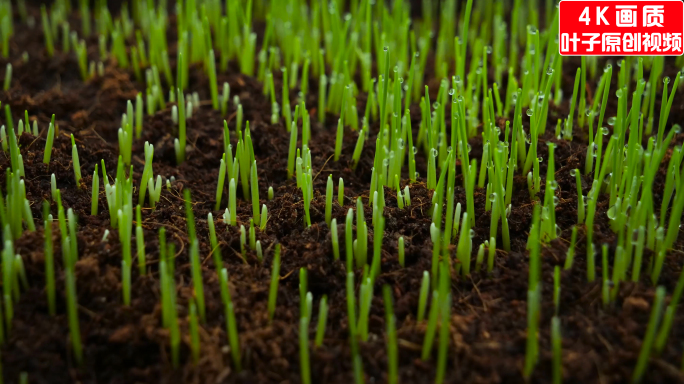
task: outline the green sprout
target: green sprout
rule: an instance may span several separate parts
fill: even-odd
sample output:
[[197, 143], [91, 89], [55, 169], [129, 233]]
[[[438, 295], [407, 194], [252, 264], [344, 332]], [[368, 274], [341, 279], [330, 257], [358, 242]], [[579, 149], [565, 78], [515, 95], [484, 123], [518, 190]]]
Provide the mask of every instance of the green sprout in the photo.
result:
[[433, 291], [430, 309], [428, 316], [428, 322], [424, 340], [422, 349], [421, 358], [423, 361], [427, 360], [430, 356], [435, 335], [439, 313], [439, 300], [440, 296], [438, 291]]
[[136, 211], [136, 243], [138, 262], [139, 272], [142, 277], [146, 274], [146, 265], [145, 246], [143, 233], [141, 213], [141, 206], [137, 204]]
[[237, 324], [234, 312], [234, 307], [228, 285], [229, 283], [227, 270], [225, 268], [221, 270], [220, 278], [222, 299], [224, 303], [225, 318], [232, 359], [235, 369], [239, 372], [241, 369], [241, 356], [237, 328]]
[[484, 261], [485, 247], [486, 243], [482, 243], [478, 249], [478, 251], [476, 257], [476, 261], [475, 272], [479, 272], [481, 269], [482, 264]]
[[206, 318], [205, 313], [205, 305], [204, 294], [201, 265], [199, 257], [199, 244], [195, 232], [195, 222], [190, 193], [190, 191], [186, 189], [184, 192], [184, 196], [188, 236], [190, 240], [190, 256], [192, 276], [195, 299], [197, 303], [198, 310], [201, 321], [205, 322]]
[[77, 307], [77, 299], [74, 272], [68, 267], [65, 271], [65, 283], [67, 291], [66, 295], [67, 297], [67, 310], [69, 322], [70, 337], [76, 362], [80, 365], [83, 360], [83, 356], [81, 339]]
[[228, 83], [229, 82], [223, 82], [222, 94], [220, 98], [221, 110], [221, 115], [224, 116], [227, 112], [228, 107], [228, 103], [230, 96], [230, 87]]
[[[142, 205], [144, 201], [148, 186], [148, 181], [153, 178], [153, 170], [152, 168], [154, 152], [154, 146], [145, 141], [144, 147], [145, 161], [141, 179], [140, 183], [140, 187], [138, 203]], [[150, 202], [153, 206], [153, 199], [152, 195], [154, 191], [150, 190]]]
[[92, 182], [91, 205], [91, 215], [95, 217], [98, 213], [99, 188], [99, 186], [98, 164], [95, 164], [95, 168], [93, 173]]
[[177, 165], [185, 161], [186, 141], [186, 111], [185, 98], [183, 93], [181, 89], [177, 89], [177, 99], [178, 115], [179, 123], [178, 132], [179, 136], [174, 142], [174, 146]]
[[199, 360], [200, 346], [200, 341], [198, 327], [197, 310], [195, 302], [192, 299], [189, 304], [189, 318], [191, 345], [191, 352], [194, 364], [197, 365]]
[[119, 209], [117, 213], [118, 220], [117, 220], [122, 253], [122, 288], [123, 302], [126, 306], [130, 305], [131, 283], [130, 269], [132, 265], [131, 250], [132, 211], [130, 205], [125, 205]]
[[[54, 123], [55, 119], [55, 115], [53, 114], [48, 130], [45, 149], [44, 151], [43, 164], [49, 164], [55, 135], [55, 127]], [[11, 131], [11, 126], [10, 129]]]
[[332, 213], [333, 191], [333, 186], [332, 175], [329, 175], [328, 180], [327, 178], [326, 194], [325, 217], [326, 224], [330, 227], [332, 218]]
[[271, 279], [269, 291], [268, 304], [269, 321], [272, 321], [275, 313], [277, 296], [278, 292], [278, 288], [280, 277], [279, 273], [280, 269], [280, 262], [281, 248], [280, 244], [276, 244], [271, 275]]
[[533, 213], [532, 226], [529, 236], [530, 255], [528, 299], [527, 320], [528, 324], [527, 331], [527, 338], [524, 368], [524, 377], [529, 378], [537, 362], [539, 352], [538, 339], [539, 315], [541, 298], [540, 271], [540, 244], [542, 233], [541, 226], [540, 213], [541, 209], [539, 205], [535, 205]]
[[5, 75], [3, 89], [4, 91], [8, 91], [10, 89], [12, 77], [12, 65], [13, 64], [9, 63], [6, 66], [6, 70]]
[[641, 382], [649, 361], [649, 357], [652, 349], [659, 323], [660, 323], [665, 293], [665, 287], [657, 287], [655, 295], [654, 302], [650, 316], [644, 339], [632, 377], [631, 383], [636, 384]]
[[216, 76], [216, 65], [214, 51], [213, 49], [209, 49], [209, 54], [207, 59], [208, 67], [209, 81], [211, 97], [212, 102], [212, 106], [214, 110], [219, 110], [219, 105], [218, 86]]
[[244, 225], [240, 225], [240, 247], [242, 258], [244, 259], [246, 255], [246, 242], [247, 244], [246, 235], [246, 231]]
[[385, 305], [385, 313], [387, 333], [387, 349], [388, 371], [388, 383], [392, 383], [394, 384], [398, 383], [398, 347], [396, 329], [396, 320], [393, 309], [392, 300], [392, 293], [389, 285], [383, 285], [383, 294]]
[[262, 248], [261, 243], [260, 241], [256, 241], [255, 250], [256, 248], [257, 258], [260, 264], [263, 260], [263, 252]]
[[337, 221], [336, 219], [332, 219], [330, 226], [331, 234], [331, 239], [332, 243], [334, 260], [339, 260], [339, 244], [337, 228]]
[[[462, 221], [461, 228], [457, 250], [457, 256], [461, 264], [461, 270], [463, 275], [468, 275], [470, 272], [470, 263], [472, 243], [470, 232], [470, 222], [468, 212], [464, 212]], [[434, 264], [435, 260], [433, 255], [433, 279], [436, 272]]]
[[2, 148], [5, 153], [8, 151], [7, 137], [6, 133], [6, 129], [4, 125], [3, 124], [0, 128], [0, 140], [2, 143]]
[[254, 221], [251, 217], [250, 219], [249, 230], [249, 243], [250, 249], [254, 250], [256, 247], [256, 233], [254, 225]]
[[54, 316], [56, 312], [55, 295], [55, 280], [54, 259], [52, 233], [52, 217], [49, 213], [50, 207], [48, 201], [43, 201], [43, 215], [45, 246], [44, 246], [46, 290], [48, 305], [48, 311], [51, 316]]
[[299, 269], [299, 282], [300, 304], [300, 318], [309, 317], [309, 311], [307, 307], [306, 298], [308, 292], [307, 285], [307, 268], [303, 267]]
[[560, 319], [557, 315], [552, 318], [551, 329], [552, 351], [552, 380], [553, 384], [560, 384], [562, 381], [562, 340], [560, 326]]
[[684, 274], [680, 273], [678, 281], [669, 304], [666, 309], [664, 317], [656, 338], [654, 347], [657, 352], [661, 353], [665, 346], [672, 327], [677, 306], [684, 290]]
[[235, 226], [237, 223], [236, 195], [236, 179], [231, 178], [229, 185], [229, 205], [230, 221], [230, 225]]
[[345, 221], [345, 247], [346, 267], [348, 272], [353, 270], [354, 255], [353, 254], [353, 235], [352, 231], [353, 221], [353, 210], [354, 209], [350, 208], [347, 213]]
[[302, 317], [300, 320], [299, 337], [300, 359], [300, 368], [302, 380], [302, 384], [311, 384], [311, 377], [309, 355], [309, 342], [308, 331], [309, 319], [306, 317]]
[[80, 162], [77, 148], [73, 134], [71, 135], [72, 147], [72, 159], [75, 178], [76, 183], [77, 187], [79, 184], [80, 186], [81, 174]]
[[577, 224], [581, 224], [584, 222], [585, 212], [585, 208], [584, 197], [582, 193], [582, 182], [580, 173], [578, 169], [574, 169], [570, 171], [570, 175], [576, 177], [577, 192], [578, 200], [578, 204], [577, 208], [578, 216]]
[[327, 299], [327, 295], [323, 295], [320, 301], [319, 307], [318, 322], [316, 330], [315, 344], [316, 348], [322, 346], [326, 328], [328, 309]]
[[268, 221], [268, 210], [266, 205], [262, 203], [262, 207], [260, 215], [260, 223], [259, 227], [261, 231], [265, 231], [266, 225]]
[[442, 303], [441, 314], [441, 322], [439, 334], [438, 364], [437, 369], [437, 373], [435, 383], [442, 384], [444, 381], [447, 364], [447, 358], [449, 341], [451, 300], [451, 295], [447, 294]]
[[225, 180], [226, 170], [226, 161], [225, 163], [226, 154], [224, 153], [222, 158], [220, 164], [216, 194], [216, 204], [214, 209], [217, 210], [219, 209], [223, 193], [223, 189]]
[[43, 4], [41, 7], [41, 15], [43, 31], [45, 42], [46, 49], [49, 57], [52, 57], [54, 54], [54, 47], [53, 42], [52, 31], [49, 20], [45, 5]]
[[143, 103], [142, 94], [139, 92], [136, 96], [135, 122], [136, 132], [136, 139], [140, 139], [141, 134], [143, 125]]
[[287, 170], [288, 172], [288, 178], [294, 176], [295, 159], [298, 131], [296, 124], [293, 124], [290, 130], [290, 138], [289, 149]]
[[405, 243], [404, 238], [402, 235], [398, 240], [398, 261], [401, 267], [405, 267]]
[[609, 268], [608, 263], [608, 244], [603, 243], [602, 248], [602, 299], [604, 307], [607, 307], [610, 301], [610, 283], [608, 279], [608, 272]]

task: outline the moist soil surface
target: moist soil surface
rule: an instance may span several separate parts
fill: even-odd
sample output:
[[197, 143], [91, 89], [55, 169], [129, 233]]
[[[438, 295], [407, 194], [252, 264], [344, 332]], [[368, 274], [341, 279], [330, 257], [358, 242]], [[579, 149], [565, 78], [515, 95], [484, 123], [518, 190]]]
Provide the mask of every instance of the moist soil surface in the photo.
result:
[[[313, 383], [352, 383], [345, 281], [344, 241], [340, 241], [341, 260], [333, 260], [330, 232], [324, 220], [326, 176], [345, 179], [345, 197], [343, 207], [334, 198], [333, 215], [339, 224], [360, 196], [369, 221], [368, 194], [377, 124], [373, 125], [356, 171], [350, 167], [357, 133], [346, 132], [340, 161], [332, 161], [337, 117], [329, 114], [324, 124], [317, 123], [315, 108], [311, 108], [314, 187], [310, 227], [305, 228], [302, 194], [286, 171], [289, 136], [282, 122], [270, 124], [270, 104], [257, 80], [240, 74], [236, 64], [218, 75], [218, 83], [229, 82], [232, 95], [238, 95], [249, 123], [258, 167], [260, 202], [268, 207], [269, 220], [265, 230], [255, 232], [265, 252], [261, 263], [252, 249], [241, 257], [238, 228], [225, 225], [221, 218], [228, 197], [224, 196], [221, 210], [214, 211], [216, 183], [223, 143], [223, 119], [234, 133], [236, 111], [232, 101], [225, 117], [204, 101], [189, 120], [187, 162], [177, 165], [172, 147], [177, 130], [171, 119], [171, 106], [144, 119], [142, 137], [133, 141], [133, 178], [138, 186], [144, 164], [143, 147], [146, 140], [155, 146], [153, 173], [176, 178], [169, 190], [164, 186], [156, 209], [142, 208], [148, 274], [141, 277], [133, 267], [131, 306], [122, 305], [120, 269], [122, 259], [118, 231], [111, 229], [104, 193], [100, 186], [99, 215], [90, 216], [92, 173], [102, 159], [111, 173], [117, 167], [117, 130], [127, 102], [146, 86], [108, 60], [104, 75], [82, 82], [74, 53], [46, 57], [41, 29], [17, 24], [8, 59], [14, 69], [11, 90], [0, 93], [0, 102], [11, 107], [15, 123], [27, 109], [31, 120], [38, 120], [39, 137], [25, 133], [19, 138], [25, 167], [25, 186], [34, 217], [41, 218], [41, 202], [50, 199], [50, 175], [54, 173], [66, 208], [72, 208], [78, 217], [78, 261], [75, 268], [78, 297], [78, 309], [85, 359], [78, 367], [71, 352], [60, 247], [55, 247], [57, 278], [57, 316], [49, 316], [45, 292], [43, 225], [16, 240], [16, 251], [23, 257], [30, 285], [17, 304], [8, 341], [1, 349], [5, 382], [17, 382], [21, 372], [27, 372], [31, 383], [123, 383], [146, 382], [179, 383], [300, 383], [299, 340], [299, 267], [308, 269], [308, 285], [315, 301], [309, 336], [313, 341], [320, 297], [327, 295], [330, 306], [324, 344], [310, 351]], [[510, 222], [511, 252], [497, 251], [494, 272], [452, 277], [452, 310], [446, 382], [453, 383], [522, 383], [527, 324], [528, 254], [525, 249], [533, 208], [524, 176], [515, 177]], [[622, 284], [614, 305], [603, 308], [599, 279], [589, 284], [586, 277], [586, 230], [580, 225], [574, 266], [563, 272], [559, 315], [563, 337], [563, 379], [570, 383], [621, 383], [630, 381], [646, 329], [655, 290], [645, 272], [640, 282]], [[422, 176], [410, 188], [411, 206], [397, 210], [396, 191], [386, 189], [385, 229], [381, 267], [370, 314], [370, 338], [359, 345], [366, 382], [385, 382], [387, 369], [384, 307], [380, 292], [383, 284], [390, 284], [394, 296], [399, 348], [399, 373], [401, 383], [433, 382], [436, 369], [436, 349], [428, 361], [419, 359], [426, 323], [415, 321], [422, 273], [431, 268], [430, 211], [431, 194]], [[574, 141], [558, 140], [552, 135], [557, 118], [567, 115], [569, 96], [559, 105], [552, 105], [545, 135], [539, 141], [556, 143], [557, 221], [562, 231], [558, 239], [542, 246], [543, 281], [539, 363], [530, 381], [541, 384], [551, 382], [550, 321], [554, 313], [552, 299], [553, 267], [564, 264], [572, 227], [577, 221], [577, 192], [571, 169], [584, 167], [587, 135], [576, 126]], [[168, 239], [176, 244], [176, 277], [182, 338], [180, 368], [172, 367], [168, 331], [161, 326], [157, 230], [166, 226]], [[187, 310], [192, 289], [182, 189], [191, 188], [202, 260], [207, 312], [206, 323], [200, 325], [200, 360], [192, 363]], [[218, 278], [211, 258], [206, 216], [211, 212], [216, 219], [221, 259], [229, 274], [244, 368], [238, 373], [232, 368]], [[680, 310], [663, 354], [651, 358], [645, 381], [651, 383], [684, 382], [681, 370], [684, 312]], [[267, 303], [274, 244], [283, 246], [276, 314], [272, 323], [268, 321]], [[611, 264], [617, 238], [608, 225], [606, 196], [599, 200], [593, 237], [595, 244], [609, 243]], [[681, 238], [666, 260], [659, 282], [671, 294], [679, 276], [683, 245]], [[476, 224], [472, 247], [477, 248], [489, 234], [490, 213], [484, 211], [486, 191], [475, 189]], [[200, 66], [190, 68], [189, 92], [199, 92], [200, 100], [210, 100], [208, 81]], [[54, 112], [59, 129], [49, 166], [42, 162], [48, 123]], [[83, 178], [79, 186], [74, 181], [69, 134], [76, 136]], [[570, 95], [578, 59], [565, 60], [563, 90]], [[252, 207], [238, 190], [238, 222], [248, 227]], [[684, 124], [684, 97], [677, 94], [669, 123]], [[660, 205], [665, 178], [662, 166], [653, 188], [656, 208]], [[400, 235], [406, 239], [406, 267], [398, 264], [397, 246]], [[317, 80], [312, 78], [306, 105], [317, 106]], [[482, 140], [473, 138], [471, 158], [481, 157]], [[546, 145], [540, 145], [542, 178], [547, 171]], [[583, 194], [588, 193], [594, 174], [582, 175]], [[89, 42], [89, 60], [98, 60], [96, 39]], [[414, 104], [411, 116], [414, 128], [420, 124], [420, 108]], [[426, 175], [425, 155], [418, 153], [418, 171]], [[465, 191], [457, 186], [455, 198], [465, 206]], [[675, 75], [674, 61], [667, 59], [665, 74]], [[0, 167], [10, 167], [7, 154], [0, 156]], [[52, 228], [54, 244], [59, 244], [57, 223]], [[275, 198], [267, 202], [267, 188], [274, 188]], [[359, 110], [365, 109], [365, 96], [359, 96]], [[652, 255], [648, 250], [643, 260], [646, 269]], [[673, 141], [680, 146], [684, 136], [678, 133]], [[609, 105], [607, 116], [615, 115], [615, 105]], [[438, 84], [427, 72], [426, 84]], [[601, 261], [597, 256], [597, 276], [601, 276]], [[344, 240], [344, 225], [339, 225], [338, 234]], [[22, 52], [27, 51], [31, 60], [23, 62]], [[174, 72], [176, 54], [169, 52]], [[29, 10], [40, 21], [37, 7]], [[357, 289], [362, 274], [356, 272]]]

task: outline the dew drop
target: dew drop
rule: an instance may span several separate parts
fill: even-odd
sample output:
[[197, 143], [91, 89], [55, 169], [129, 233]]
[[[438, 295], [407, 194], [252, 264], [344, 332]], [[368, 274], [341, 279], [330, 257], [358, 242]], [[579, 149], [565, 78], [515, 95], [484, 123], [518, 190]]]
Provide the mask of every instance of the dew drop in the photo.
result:
[[571, 171], [570, 169], [570, 174], [572, 177], [576, 177], [577, 173], [576, 169], [572, 169]]
[[614, 125], [616, 121], [616, 117], [612, 116], [614, 117], [609, 117], [607, 120], [607, 124], [611, 126], [613, 126]]
[[665, 84], [669, 84], [670, 82], [670, 78], [666, 76], [666, 77], [663, 78], [663, 83]]
[[417, 155], [418, 151], [417, 147], [413, 146], [412, 150], [415, 155], [416, 153]]
[[433, 148], [431, 150], [431, 154], [433, 157], [437, 157], [438, 156], [438, 152], [437, 149]]
[[531, 109], [527, 109], [526, 113], [528, 117], [529, 116], [532, 116], [533, 114], [533, 110]]

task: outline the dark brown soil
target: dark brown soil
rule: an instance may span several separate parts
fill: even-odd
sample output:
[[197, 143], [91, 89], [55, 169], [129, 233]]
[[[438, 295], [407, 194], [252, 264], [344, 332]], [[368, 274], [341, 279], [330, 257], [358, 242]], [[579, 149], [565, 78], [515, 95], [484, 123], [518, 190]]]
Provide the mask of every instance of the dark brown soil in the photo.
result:
[[[56, 316], [49, 316], [44, 288], [43, 228], [23, 235], [16, 243], [17, 252], [23, 256], [30, 284], [17, 306], [9, 340], [1, 349], [5, 382], [17, 382], [20, 372], [27, 372], [31, 383], [131, 383], [135, 382], [194, 383], [299, 383], [299, 268], [306, 266], [317, 315], [319, 299], [326, 293], [330, 306], [324, 346], [310, 350], [313, 383], [352, 383], [345, 289], [345, 261], [333, 261], [329, 231], [324, 221], [324, 193], [327, 174], [345, 179], [345, 207], [334, 204], [333, 215], [342, 224], [347, 209], [354, 207], [357, 196], [367, 201], [377, 123], [373, 128], [356, 171], [349, 166], [357, 135], [351, 133], [345, 136], [341, 162], [332, 161], [335, 133], [332, 115], [324, 127], [315, 122], [310, 143], [315, 177], [310, 229], [304, 227], [301, 191], [285, 176], [289, 136], [282, 123], [270, 125], [270, 105], [257, 80], [241, 75], [235, 65], [218, 76], [219, 84], [228, 80], [232, 95], [239, 95], [251, 130], [258, 167], [261, 202], [268, 206], [269, 220], [266, 230], [256, 232], [266, 252], [261, 264], [252, 250], [242, 259], [237, 229], [216, 222], [223, 264], [230, 274], [244, 368], [239, 374], [232, 369], [217, 276], [211, 261], [206, 218], [209, 212], [221, 218], [221, 212], [213, 211], [222, 139], [223, 117], [204, 102], [188, 124], [188, 142], [192, 148], [185, 163], [176, 165], [173, 150], [174, 129], [169, 108], [145, 119], [142, 139], [134, 141], [134, 180], [139, 181], [143, 166], [143, 142], [155, 145], [154, 173], [177, 179], [170, 190], [164, 189], [156, 210], [143, 209], [148, 276], [140, 276], [134, 267], [131, 306], [122, 306], [120, 274], [121, 253], [117, 231], [112, 230], [106, 242], [101, 239], [110, 225], [101, 187], [99, 215], [90, 217], [90, 188], [95, 165], [103, 158], [110, 172], [115, 169], [118, 154], [116, 132], [127, 101], [145, 86], [109, 61], [105, 75], [82, 83], [74, 55], [58, 53], [50, 60], [43, 51], [42, 31], [18, 24], [8, 61], [15, 68], [11, 90], [0, 93], [0, 101], [11, 106], [15, 123], [27, 109], [42, 131], [39, 139], [25, 133], [19, 140], [25, 164], [27, 195], [36, 218], [41, 217], [41, 200], [50, 200], [50, 175], [54, 172], [66, 208], [72, 208], [79, 217], [77, 277], [79, 316], [86, 361], [77, 367], [71, 354], [60, 252], [56, 246], [58, 303]], [[525, 250], [532, 209], [525, 178], [517, 175], [510, 219], [512, 252], [498, 251], [493, 275], [475, 273], [468, 277], [453, 276], [453, 301], [447, 379], [449, 383], [521, 383], [526, 335], [528, 256]], [[585, 230], [580, 228], [574, 268], [563, 272], [560, 311], [563, 336], [563, 371], [565, 383], [628, 383], [643, 339], [655, 290], [645, 273], [639, 284], [623, 284], [615, 306], [602, 308], [599, 283], [586, 283]], [[426, 324], [415, 321], [422, 272], [430, 269], [430, 194], [422, 179], [410, 185], [412, 205], [403, 211], [396, 208], [395, 191], [388, 190], [382, 264], [371, 312], [369, 341], [360, 345], [366, 382], [386, 382], [384, 306], [379, 293], [382, 284], [392, 285], [399, 338], [400, 379], [402, 383], [433, 382], [436, 363], [419, 359]], [[556, 178], [559, 183], [557, 221], [563, 231], [560, 238], [543, 247], [543, 304], [540, 334], [541, 357], [531, 381], [545, 384], [551, 382], [550, 324], [554, 265], [563, 265], [572, 227], [576, 221], [577, 191], [569, 170], [583, 167], [586, 150], [585, 135], [577, 127], [574, 142], [552, 138], [556, 119], [567, 112], [567, 99], [551, 111], [546, 136], [539, 140], [556, 142]], [[207, 321], [200, 328], [201, 356], [198, 366], [190, 360], [187, 303], [192, 293], [182, 189], [191, 188], [204, 269]], [[170, 360], [169, 333], [161, 327], [159, 291], [157, 229], [166, 226], [169, 239], [177, 245], [176, 270], [182, 338], [181, 367], [173, 370]], [[664, 353], [651, 359], [645, 382], [654, 383], [684, 382], [680, 367], [684, 338], [684, 314], [680, 310]], [[269, 324], [266, 309], [273, 251], [274, 243], [283, 245], [281, 276], [275, 320]], [[683, 244], [681, 239], [667, 260], [659, 282], [671, 293], [679, 276]], [[606, 218], [607, 203], [604, 196], [599, 203], [594, 234], [595, 244], [609, 243], [613, 252], [616, 240]], [[484, 213], [485, 190], [475, 191], [476, 220], [474, 247], [479, 246], [489, 234], [489, 213]], [[47, 125], [54, 112], [59, 129], [49, 168], [42, 163]], [[203, 101], [209, 99], [208, 82], [201, 69], [193, 67], [190, 76], [190, 91], [197, 91]], [[76, 137], [84, 179], [79, 187], [74, 182], [69, 135]], [[670, 122], [684, 124], [684, 97], [677, 95]], [[405, 269], [398, 266], [396, 241], [402, 235], [407, 241]], [[238, 222], [247, 225], [251, 214], [251, 204], [238, 200]], [[653, 188], [656, 207], [660, 207], [664, 173]], [[316, 105], [317, 82], [313, 79], [308, 105]], [[471, 156], [481, 154], [481, 140], [473, 139]], [[571, 92], [573, 78], [565, 76], [563, 86], [566, 96]], [[543, 162], [541, 174], [546, 174], [546, 146], [539, 145]], [[583, 176], [584, 193], [588, 193], [593, 175]], [[231, 103], [227, 119], [234, 132], [234, 109]], [[574, 73], [575, 61], [566, 61], [565, 73]], [[275, 200], [265, 200], [269, 185], [275, 189]], [[465, 205], [465, 192], [458, 187], [455, 197]], [[417, 168], [425, 175], [425, 160], [420, 154]], [[417, 128], [420, 110], [414, 106], [412, 118]], [[9, 158], [0, 155], [0, 168], [9, 167]], [[91, 58], [97, 58], [96, 44], [90, 44]], [[674, 62], [667, 60], [668, 73], [675, 73]], [[25, 50], [31, 57], [27, 64], [20, 57]], [[684, 135], [678, 134], [674, 142], [682, 144]], [[4, 185], [4, 172], [0, 172], [0, 185]], [[366, 104], [361, 96], [359, 110]], [[602, 269], [597, 259], [597, 276]]]

